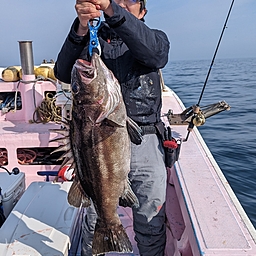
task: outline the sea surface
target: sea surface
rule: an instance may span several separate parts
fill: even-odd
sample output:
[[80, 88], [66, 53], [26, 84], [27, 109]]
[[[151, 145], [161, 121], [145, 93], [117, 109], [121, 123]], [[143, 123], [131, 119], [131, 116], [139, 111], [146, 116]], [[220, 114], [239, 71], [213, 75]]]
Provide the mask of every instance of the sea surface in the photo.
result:
[[[210, 75], [199, 106], [203, 106], [225, 100], [231, 107], [230, 111], [225, 111], [218, 114], [207, 119], [205, 124], [198, 128], [200, 132], [218, 164], [250, 219], [256, 229], [256, 58], [249, 58], [247, 59], [216, 59], [211, 69]], [[208, 71], [211, 65], [211, 60], [191, 61], [170, 61], [162, 71], [165, 83], [169, 87], [176, 92], [186, 107], [193, 105], [198, 103]]]

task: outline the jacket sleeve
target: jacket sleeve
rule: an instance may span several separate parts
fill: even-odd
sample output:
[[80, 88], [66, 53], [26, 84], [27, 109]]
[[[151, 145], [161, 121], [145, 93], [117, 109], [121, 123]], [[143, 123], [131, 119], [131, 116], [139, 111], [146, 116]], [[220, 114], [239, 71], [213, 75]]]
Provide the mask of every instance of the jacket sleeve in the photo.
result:
[[61, 81], [65, 83], [70, 83], [71, 81], [71, 74], [72, 68], [75, 62], [79, 57], [84, 48], [88, 45], [89, 41], [89, 34], [88, 34], [84, 36], [79, 36], [75, 33], [76, 29], [75, 31], [76, 26], [78, 26], [79, 22], [78, 18], [76, 18], [72, 25], [71, 29], [59, 53], [57, 57], [57, 60], [54, 67], [54, 73], [56, 78]]
[[130, 50], [134, 57], [136, 59], [142, 64], [150, 68], [163, 68], [168, 61], [168, 56], [170, 45], [169, 41], [165, 33], [162, 31], [154, 29], [150, 29], [144, 22], [138, 19], [133, 15], [112, 1], [112, 6], [115, 14], [111, 17], [105, 16], [106, 21], [110, 27], [114, 29], [117, 34], [121, 37]]

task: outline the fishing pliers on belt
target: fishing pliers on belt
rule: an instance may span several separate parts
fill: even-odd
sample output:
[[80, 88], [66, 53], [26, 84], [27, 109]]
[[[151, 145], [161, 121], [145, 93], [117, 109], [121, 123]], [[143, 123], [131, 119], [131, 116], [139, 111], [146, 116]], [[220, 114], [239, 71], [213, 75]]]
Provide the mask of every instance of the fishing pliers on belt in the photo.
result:
[[[97, 33], [98, 33], [98, 29], [100, 26], [101, 22], [101, 18], [99, 16], [99, 19], [95, 19], [91, 20], [88, 22], [88, 26], [90, 34], [89, 49], [89, 55], [92, 56], [93, 52], [97, 52], [100, 56], [101, 54], [101, 49], [98, 38]], [[96, 24], [93, 23], [96, 22]]]

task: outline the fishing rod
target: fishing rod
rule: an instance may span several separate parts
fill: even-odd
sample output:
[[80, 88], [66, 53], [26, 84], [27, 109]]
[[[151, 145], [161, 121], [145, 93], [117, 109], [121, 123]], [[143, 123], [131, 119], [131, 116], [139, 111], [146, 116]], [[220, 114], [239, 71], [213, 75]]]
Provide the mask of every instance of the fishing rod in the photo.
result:
[[[227, 27], [228, 26], [226, 26], [235, 0], [232, 0], [232, 2], [229, 9], [224, 25], [222, 31], [217, 45], [211, 62], [206, 78], [200, 95], [197, 105], [195, 106], [194, 117], [197, 115], [197, 111], [199, 110], [199, 105], [201, 101], [203, 95], [208, 81], [209, 76], [213, 66], [218, 50], [223, 36], [224, 32]], [[187, 141], [190, 133], [192, 130], [194, 126], [193, 121], [193, 116], [190, 123], [189, 123], [187, 136], [186, 137], [184, 140], [185, 141]]]
[[234, 0], [233, 0], [230, 7], [228, 14], [226, 18], [226, 20], [223, 27], [219, 40], [215, 51], [214, 54], [212, 61], [207, 74], [204, 84], [201, 94], [198, 101], [197, 105], [199, 105], [203, 95], [206, 85], [208, 81], [209, 76], [214, 63], [215, 59], [216, 56], [222, 39], [224, 32], [227, 27], [228, 26], [226, 26], [232, 9], [234, 2]]

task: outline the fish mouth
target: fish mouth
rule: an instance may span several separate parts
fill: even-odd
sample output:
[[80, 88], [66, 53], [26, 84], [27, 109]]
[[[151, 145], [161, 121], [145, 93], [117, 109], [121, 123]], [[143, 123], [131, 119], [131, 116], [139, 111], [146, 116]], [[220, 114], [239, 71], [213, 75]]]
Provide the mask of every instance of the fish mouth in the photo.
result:
[[92, 79], [94, 78], [94, 70], [89, 69], [91, 70], [86, 70], [82, 72], [82, 74], [85, 78]]
[[94, 78], [95, 78], [95, 72], [96, 70], [93, 62], [89, 62], [85, 60], [81, 59], [78, 59], [76, 65], [77, 63], [77, 67], [79, 71], [83, 78], [84, 77], [86, 79], [90, 79], [90, 80]]

